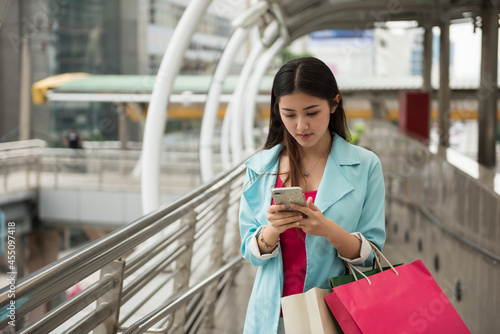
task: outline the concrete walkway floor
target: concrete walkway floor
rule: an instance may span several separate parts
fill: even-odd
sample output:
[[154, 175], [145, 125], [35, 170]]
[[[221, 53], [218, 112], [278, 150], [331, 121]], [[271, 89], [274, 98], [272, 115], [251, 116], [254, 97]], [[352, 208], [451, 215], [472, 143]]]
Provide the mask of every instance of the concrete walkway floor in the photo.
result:
[[214, 328], [205, 328], [199, 331], [200, 334], [233, 334], [242, 333], [248, 301], [250, 296], [257, 268], [246, 261], [244, 259], [242, 265], [235, 279], [233, 285], [228, 292], [218, 303], [215, 310], [215, 319]]

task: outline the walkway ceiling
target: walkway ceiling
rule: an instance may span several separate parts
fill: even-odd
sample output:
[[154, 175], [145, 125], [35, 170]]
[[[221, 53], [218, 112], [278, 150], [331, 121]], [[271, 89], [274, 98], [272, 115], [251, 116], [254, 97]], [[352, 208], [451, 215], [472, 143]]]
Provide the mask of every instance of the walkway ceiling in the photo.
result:
[[[376, 1], [370, 0], [358, 1], [336, 0], [312, 0], [308, 1], [284, 0], [275, 2], [280, 7], [291, 41], [311, 32], [328, 29], [350, 29], [361, 30], [384, 26], [385, 22], [392, 21], [417, 21], [420, 26], [433, 25], [438, 25], [442, 19], [457, 20], [468, 19], [473, 22], [486, 1], [477, 1], [458, 0], [452, 1], [434, 0], [402, 0]], [[500, 1], [493, 1], [495, 6], [499, 5]]]

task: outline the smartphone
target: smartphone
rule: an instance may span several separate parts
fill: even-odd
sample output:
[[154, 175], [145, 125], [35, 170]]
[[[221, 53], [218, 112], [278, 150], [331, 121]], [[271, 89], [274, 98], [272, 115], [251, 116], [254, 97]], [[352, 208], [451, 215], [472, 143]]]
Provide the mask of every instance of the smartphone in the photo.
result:
[[306, 206], [306, 202], [305, 198], [304, 193], [301, 187], [286, 187], [282, 188], [276, 188], [272, 189], [272, 196], [275, 204], [285, 204], [285, 209], [280, 211], [297, 211], [291, 209], [290, 204], [296, 204], [302, 206]]

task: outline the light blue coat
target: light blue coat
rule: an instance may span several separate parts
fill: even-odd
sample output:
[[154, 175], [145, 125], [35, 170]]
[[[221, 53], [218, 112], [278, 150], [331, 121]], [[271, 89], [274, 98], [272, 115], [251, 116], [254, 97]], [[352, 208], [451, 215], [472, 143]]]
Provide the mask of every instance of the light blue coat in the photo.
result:
[[[335, 134], [333, 144], [317, 194], [315, 204], [326, 217], [334, 221], [348, 232], [360, 232], [381, 250], [385, 241], [385, 216], [384, 212], [385, 190], [381, 164], [377, 156], [370, 151], [348, 143], [342, 138]], [[262, 225], [267, 225], [267, 210], [271, 203], [271, 190], [275, 185], [278, 171], [279, 155], [284, 146], [278, 145], [270, 149], [261, 151], [246, 161], [247, 171], [242, 193], [240, 209], [240, 230], [242, 242], [241, 250], [244, 258], [254, 265], [259, 266], [247, 310], [244, 333], [255, 334], [277, 333], [283, 285], [283, 273], [281, 249], [276, 257], [264, 260], [255, 257], [250, 249], [249, 243], [257, 228]], [[329, 288], [329, 277], [343, 275], [345, 267], [336, 250], [325, 237], [306, 235], [307, 268], [304, 286], [304, 292], [314, 287]], [[373, 263], [373, 253], [362, 265], [367, 267]]]

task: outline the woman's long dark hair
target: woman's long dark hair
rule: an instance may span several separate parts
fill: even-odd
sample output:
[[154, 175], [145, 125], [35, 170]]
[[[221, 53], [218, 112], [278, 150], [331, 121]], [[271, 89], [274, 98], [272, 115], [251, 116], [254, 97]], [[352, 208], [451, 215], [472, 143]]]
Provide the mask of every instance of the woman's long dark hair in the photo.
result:
[[340, 93], [334, 76], [330, 69], [325, 63], [318, 59], [313, 57], [306, 57], [292, 60], [283, 65], [277, 73], [274, 79], [271, 96], [271, 105], [269, 133], [263, 149], [268, 149], [282, 143], [288, 151], [290, 170], [284, 183], [290, 180], [292, 186], [298, 186], [300, 177], [304, 177], [300, 170], [300, 166], [301, 158], [299, 153], [298, 144], [294, 138], [287, 131], [281, 119], [279, 108], [279, 101], [281, 96], [299, 92], [323, 99], [328, 102], [330, 109], [336, 107], [335, 112], [331, 114], [328, 128], [331, 133], [335, 133], [346, 140], [349, 140], [349, 132], [341, 98], [338, 104], [334, 99]]

